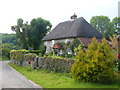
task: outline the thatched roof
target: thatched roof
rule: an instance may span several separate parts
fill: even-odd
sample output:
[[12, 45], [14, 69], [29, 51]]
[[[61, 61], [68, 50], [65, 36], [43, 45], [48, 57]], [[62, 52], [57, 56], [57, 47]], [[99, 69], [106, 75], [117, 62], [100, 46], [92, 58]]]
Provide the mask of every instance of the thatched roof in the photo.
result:
[[93, 27], [82, 17], [78, 18], [74, 19], [76, 20], [70, 21], [66, 21], [58, 24], [50, 33], [45, 36], [42, 40], [46, 41], [53, 40], [61, 39], [70, 38], [80, 37], [87, 38], [91, 38], [95, 37], [99, 39], [100, 39], [104, 36], [102, 34]]

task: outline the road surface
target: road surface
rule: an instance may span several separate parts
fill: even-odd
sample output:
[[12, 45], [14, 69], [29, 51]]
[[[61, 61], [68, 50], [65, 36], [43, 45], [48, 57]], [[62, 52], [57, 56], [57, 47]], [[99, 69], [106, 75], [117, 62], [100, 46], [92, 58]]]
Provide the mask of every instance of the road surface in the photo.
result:
[[14, 70], [8, 65], [6, 64], [10, 61], [0, 61], [0, 90], [2, 86], [2, 88], [38, 88], [35, 84], [31, 82], [22, 75], [17, 72]]

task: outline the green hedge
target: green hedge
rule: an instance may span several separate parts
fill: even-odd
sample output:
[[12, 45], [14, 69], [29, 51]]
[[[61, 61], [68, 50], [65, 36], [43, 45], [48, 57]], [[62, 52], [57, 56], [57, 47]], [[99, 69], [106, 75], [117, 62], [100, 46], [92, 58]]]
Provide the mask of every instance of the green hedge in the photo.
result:
[[14, 64], [17, 64], [21, 66], [23, 65], [23, 61], [33, 61], [36, 65], [39, 64], [39, 67], [45, 70], [47, 70], [57, 72], [70, 72], [71, 67], [74, 62], [74, 60], [66, 59], [53, 58], [49, 57], [45, 57], [40, 59], [38, 64], [38, 61], [37, 63], [35, 59], [35, 62], [34, 59], [37, 55], [33, 53], [30, 53], [26, 50], [12, 50], [10, 53], [11, 60], [12, 58], [14, 63], [15, 62]]
[[33, 61], [34, 59], [37, 55], [33, 53], [28, 53], [24, 55], [24, 60], [27, 61]]
[[16, 64], [20, 64], [18, 65], [22, 66], [22, 63], [24, 59], [24, 54], [28, 53], [28, 51], [24, 49], [20, 49], [22, 50], [11, 50], [10, 53], [10, 58], [14, 60]]
[[41, 58], [40, 63], [40, 68], [42, 68], [42, 69], [56, 72], [68, 72], [66, 73], [70, 72], [71, 67], [74, 62], [74, 60], [62, 59], [55, 58], [47, 57], [43, 57], [45, 58]]
[[41, 50], [28, 50], [29, 53], [33, 53], [39, 55], [40, 52], [41, 54]]

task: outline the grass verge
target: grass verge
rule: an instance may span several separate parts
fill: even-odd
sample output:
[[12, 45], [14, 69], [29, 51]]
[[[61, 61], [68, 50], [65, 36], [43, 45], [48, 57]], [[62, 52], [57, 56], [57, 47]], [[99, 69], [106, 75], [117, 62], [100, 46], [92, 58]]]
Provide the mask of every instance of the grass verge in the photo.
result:
[[10, 59], [8, 58], [0, 58], [0, 61], [8, 61]]
[[118, 88], [118, 83], [116, 83], [109, 85], [104, 84], [90, 83], [79, 83], [74, 80], [75, 79], [70, 78], [70, 75], [65, 73], [58, 73], [50, 72], [43, 70], [30, 70], [30, 68], [28, 67], [20, 67], [16, 65], [14, 65], [10, 63], [8, 64], [22, 74], [26, 76], [26, 78], [30, 79], [31, 80], [37, 84], [44, 88]]

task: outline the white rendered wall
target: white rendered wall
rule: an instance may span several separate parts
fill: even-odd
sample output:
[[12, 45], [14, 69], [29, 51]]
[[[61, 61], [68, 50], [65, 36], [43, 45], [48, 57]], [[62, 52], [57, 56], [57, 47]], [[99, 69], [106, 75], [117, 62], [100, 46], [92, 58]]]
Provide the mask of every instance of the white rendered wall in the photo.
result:
[[56, 40], [46, 41], [45, 40], [44, 45], [46, 45], [46, 53], [49, 53], [53, 51], [53, 46], [55, 43], [59, 43], [64, 42], [64, 43], [71, 42], [75, 39], [74, 38], [71, 38], [67, 39], [62, 39]]

